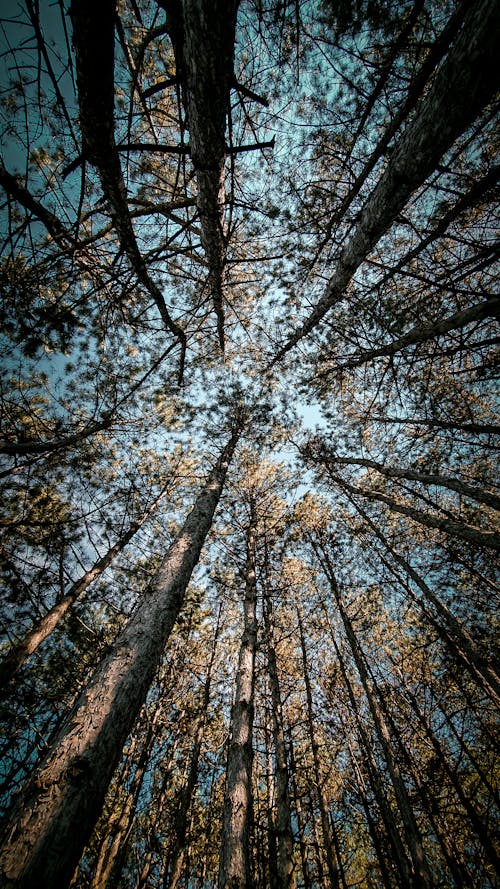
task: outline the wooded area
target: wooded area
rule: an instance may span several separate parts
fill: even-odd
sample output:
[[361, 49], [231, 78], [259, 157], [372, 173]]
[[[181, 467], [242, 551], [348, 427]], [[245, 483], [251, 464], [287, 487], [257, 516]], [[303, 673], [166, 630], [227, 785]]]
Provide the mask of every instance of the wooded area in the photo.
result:
[[497, 718], [500, 695], [497, 628], [500, 487], [498, 483], [498, 178], [499, 3], [493, 0], [105, 0], [7, 0], [2, 25], [0, 136], [2, 371], [0, 394], [2, 639], [0, 651], [1, 886], [25, 889], [381, 889], [495, 889], [499, 867]]

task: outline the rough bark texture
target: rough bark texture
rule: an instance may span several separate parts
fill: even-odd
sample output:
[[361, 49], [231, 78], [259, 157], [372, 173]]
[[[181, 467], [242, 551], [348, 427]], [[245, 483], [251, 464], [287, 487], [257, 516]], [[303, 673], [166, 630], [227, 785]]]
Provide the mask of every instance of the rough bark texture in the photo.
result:
[[231, 735], [228, 753], [219, 874], [219, 889], [253, 889], [249, 852], [249, 844], [251, 811], [252, 741], [254, 706], [254, 674], [257, 631], [256, 608], [255, 544], [256, 522], [255, 512], [252, 505], [252, 513], [247, 535], [247, 552], [245, 574], [244, 627], [240, 649], [234, 702], [231, 717]]
[[347, 287], [355, 272], [393, 222], [412, 194], [434, 170], [440, 158], [456, 139], [473, 121], [496, 92], [500, 84], [500, 68], [498, 64], [498, 0], [483, 0], [474, 4], [465, 17], [462, 28], [439, 71], [427, 95], [422, 99], [393, 154], [386, 169], [363, 209], [352, 237], [340, 255], [336, 270], [319, 302], [304, 323], [288, 340], [273, 359], [273, 363], [278, 361], [318, 324], [332, 306], [344, 296]]
[[106, 791], [126, 740], [145, 699], [166, 643], [183, 604], [185, 591], [211, 525], [233, 451], [241, 431], [239, 424], [233, 430], [231, 437], [194, 504], [181, 531], [169, 549], [154, 581], [135, 612], [88, 683], [45, 759], [35, 773], [7, 828], [5, 845], [0, 860], [0, 874], [5, 888], [37, 889], [41, 886], [64, 888], [68, 884], [100, 811]]

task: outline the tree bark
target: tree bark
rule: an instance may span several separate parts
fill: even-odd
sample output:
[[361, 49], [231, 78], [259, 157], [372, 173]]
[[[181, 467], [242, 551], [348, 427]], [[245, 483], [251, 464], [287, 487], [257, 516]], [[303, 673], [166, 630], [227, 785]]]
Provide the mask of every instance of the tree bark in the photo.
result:
[[41, 885], [63, 887], [67, 886], [99, 814], [105, 794], [123, 747], [147, 694], [165, 646], [184, 602], [185, 592], [210, 527], [223, 487], [228, 466], [242, 429], [242, 422], [238, 420], [228, 441], [200, 493], [179, 534], [170, 547], [151, 587], [86, 686], [49, 753], [34, 775], [12, 817], [6, 831], [6, 841], [0, 859], [0, 870], [5, 888], [36, 889]]
[[252, 499], [250, 521], [247, 531], [246, 550], [244, 615], [244, 626], [240, 649], [234, 702], [231, 717], [231, 735], [228, 753], [219, 872], [219, 889], [252, 889], [252, 878], [249, 852], [250, 826], [252, 799], [251, 783], [253, 754], [252, 745], [254, 706], [254, 681], [256, 642], [257, 637], [255, 551], [257, 517]]
[[365, 204], [352, 237], [340, 255], [336, 270], [323, 295], [310, 315], [273, 358], [273, 364], [278, 361], [319, 323], [326, 314], [345, 294], [348, 285], [356, 271], [382, 236], [390, 227], [413, 193], [434, 170], [440, 158], [466, 128], [470, 125], [496, 92], [500, 82], [500, 71], [497, 61], [498, 27], [498, 5], [496, 0], [482, 0], [468, 8], [460, 31], [426, 96], [421, 99], [414, 116], [405, 131], [377, 185]]

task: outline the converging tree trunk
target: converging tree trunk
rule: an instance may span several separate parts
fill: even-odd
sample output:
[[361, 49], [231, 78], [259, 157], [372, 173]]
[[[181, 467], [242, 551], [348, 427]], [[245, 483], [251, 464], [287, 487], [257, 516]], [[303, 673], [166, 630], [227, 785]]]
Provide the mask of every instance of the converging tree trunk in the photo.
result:
[[319, 323], [333, 305], [345, 295], [346, 289], [354, 274], [382, 236], [390, 227], [413, 193], [433, 171], [440, 158], [456, 139], [474, 120], [499, 88], [500, 70], [497, 61], [497, 37], [498, 5], [496, 0], [484, 0], [469, 7], [458, 35], [427, 94], [421, 99], [414, 116], [396, 147], [384, 173], [364, 206], [351, 239], [341, 253], [336, 269], [323, 295], [309, 316], [276, 354], [273, 363], [278, 361]]
[[255, 563], [255, 552], [257, 519], [253, 499], [251, 499], [251, 515], [246, 537], [245, 593], [244, 602], [244, 624], [239, 656], [234, 703], [231, 716], [231, 734], [228, 753], [219, 872], [219, 889], [252, 889], [252, 875], [249, 851], [252, 802], [251, 782], [253, 754], [252, 743], [254, 708], [254, 680], [257, 633], [256, 606], [257, 597]]
[[90, 584], [99, 577], [124, 548], [152, 514], [166, 494], [165, 487], [154, 502], [136, 521], [132, 522], [128, 530], [119, 539], [79, 580], [74, 583], [64, 597], [54, 605], [20, 642], [16, 643], [5, 658], [0, 664], [0, 687], [8, 683], [27, 660], [53, 631], [66, 614], [83, 594]]
[[172, 889], [176, 889], [181, 876], [185, 850], [185, 843], [188, 827], [188, 816], [198, 779], [198, 769], [209, 705], [213, 669], [220, 628], [221, 609], [219, 608], [210, 659], [203, 689], [203, 696], [198, 723], [191, 751], [187, 779], [183, 787], [173, 825], [174, 831], [174, 841], [172, 853], [169, 857], [169, 874], [165, 873], [164, 885]]
[[276, 807], [277, 865], [277, 875], [280, 889], [295, 889], [296, 883], [295, 869], [293, 857], [293, 835], [291, 819], [288, 769], [283, 724], [281, 695], [274, 638], [273, 614], [271, 596], [270, 591], [266, 588], [264, 596], [264, 604], [263, 609], [266, 634], [268, 671], [272, 705], [272, 729], [275, 755]]
[[147, 694], [166, 643], [184, 603], [185, 592], [210, 527], [223, 487], [228, 466], [242, 429], [243, 422], [240, 417], [234, 425], [229, 439], [200, 493], [179, 534], [171, 545], [149, 590], [84, 689], [48, 754], [34, 775], [14, 812], [6, 833], [6, 842], [0, 858], [0, 870], [5, 888], [36, 889], [42, 885], [63, 887], [69, 884], [74, 870], [99, 814], [105, 794], [123, 747]]

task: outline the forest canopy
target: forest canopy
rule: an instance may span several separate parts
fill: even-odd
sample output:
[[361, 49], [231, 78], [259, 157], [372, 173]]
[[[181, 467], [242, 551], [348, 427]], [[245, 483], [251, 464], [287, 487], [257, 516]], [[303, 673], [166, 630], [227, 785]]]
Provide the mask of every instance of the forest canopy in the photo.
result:
[[1, 484], [0, 801], [2, 886], [26, 889], [288, 889], [494, 889], [499, 870], [496, 717], [500, 695], [497, 624], [500, 487], [498, 483], [498, 179], [499, 3], [492, 0], [8, 0], [3, 5], [0, 75], [1, 329], [0, 432]]

